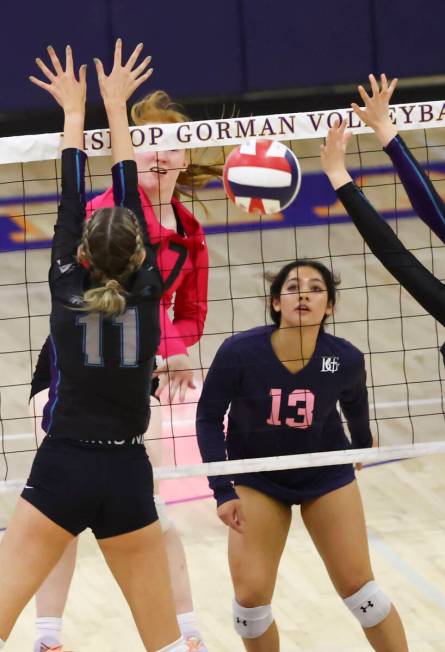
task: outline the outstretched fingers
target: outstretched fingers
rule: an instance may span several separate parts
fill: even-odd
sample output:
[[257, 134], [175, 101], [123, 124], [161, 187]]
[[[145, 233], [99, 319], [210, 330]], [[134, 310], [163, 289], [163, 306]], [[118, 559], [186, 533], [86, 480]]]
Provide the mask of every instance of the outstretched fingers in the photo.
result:
[[98, 58], [94, 58], [93, 60], [96, 68], [96, 70], [99, 86], [102, 93], [102, 91], [104, 82], [106, 78], [102, 61]]
[[354, 103], [351, 103], [351, 107], [357, 116], [358, 116], [361, 121], [366, 123], [366, 114], [363, 110], [363, 109], [358, 106], [359, 105], [353, 102]]
[[125, 65], [122, 64], [122, 40], [118, 39], [115, 46], [114, 59], [113, 67], [109, 75], [105, 74], [102, 62], [98, 59], [94, 59], [101, 93], [105, 103], [109, 105], [127, 100], [136, 89], [151, 76], [153, 69], [147, 69], [152, 57], [146, 57], [139, 65], [137, 62], [143, 47], [143, 43], [139, 43], [133, 51]]
[[44, 81], [32, 75], [29, 78], [31, 82], [49, 93], [58, 102], [65, 112], [83, 112], [85, 103], [86, 91], [86, 66], [82, 66], [79, 71], [79, 79], [77, 79], [74, 70], [73, 54], [69, 44], [65, 49], [66, 56], [64, 69], [57, 54], [52, 46], [47, 46], [47, 52], [52, 65], [52, 69], [40, 58], [36, 58], [36, 63], [42, 73], [47, 81]]
[[361, 85], [358, 86], [358, 91], [360, 96], [362, 100], [366, 107], [368, 105], [371, 99], [370, 94], [369, 96], [365, 88]]
[[73, 57], [72, 50], [70, 45], [67, 45], [65, 49], [65, 73], [74, 75]]
[[55, 80], [56, 76], [48, 67], [40, 57], [35, 58], [35, 62], [39, 68], [45, 76], [51, 83]]
[[337, 119], [331, 128], [330, 128], [326, 137], [326, 141], [327, 145], [341, 143], [350, 139], [351, 133], [346, 131], [347, 127], [347, 123], [345, 119], [341, 121]]
[[149, 71], [146, 70], [151, 61], [152, 57], [151, 56], [147, 56], [142, 62], [142, 63], [133, 70], [132, 73], [136, 80], [141, 74], [143, 74], [145, 70], [147, 74]]
[[122, 40], [123, 39], [119, 38], [116, 40], [114, 54], [114, 67], [120, 67], [122, 64]]
[[133, 68], [143, 48], [143, 44], [141, 41], [135, 48], [129, 58], [125, 66], [126, 69], [131, 71]]
[[379, 85], [374, 75], [370, 73], [369, 78], [373, 97], [376, 97], [380, 95], [380, 90]]
[[86, 78], [87, 68], [87, 64], [82, 64], [79, 70], [79, 81], [81, 84], [86, 86]]
[[147, 68], [151, 61], [152, 57], [148, 56], [135, 68], [134, 68], [143, 48], [143, 43], [139, 43], [130, 56], [125, 66], [125, 67], [133, 81], [130, 87], [130, 95], [143, 83], [151, 76], [153, 69], [151, 68], [147, 70]]
[[[351, 103], [351, 107], [362, 122], [379, 132], [385, 141], [390, 136], [388, 123], [389, 115], [389, 103], [397, 85], [397, 79], [395, 78], [389, 83], [385, 74], [381, 74], [379, 81], [373, 74], [369, 74], [369, 79], [371, 90], [371, 94], [369, 94], [362, 85], [358, 86], [358, 91], [365, 107], [359, 107], [356, 102]], [[384, 132], [387, 135], [383, 136]]]
[[390, 100], [395, 90], [398, 83], [398, 79], [396, 78], [395, 78], [391, 81], [389, 85], [385, 74], [381, 74], [381, 80], [382, 92], [384, 92], [387, 96], [388, 101]]
[[141, 85], [151, 76], [153, 72], [153, 68], [150, 68], [148, 71], [136, 79], [134, 81], [130, 88], [130, 95], [134, 93], [137, 88]]
[[49, 56], [57, 75], [60, 75], [64, 73], [62, 66], [58, 57], [53, 47], [54, 46], [49, 45], [48, 47], [47, 45], [47, 51]]
[[46, 83], [35, 77], [31, 75], [28, 78], [32, 83], [45, 90], [51, 93], [51, 84]]

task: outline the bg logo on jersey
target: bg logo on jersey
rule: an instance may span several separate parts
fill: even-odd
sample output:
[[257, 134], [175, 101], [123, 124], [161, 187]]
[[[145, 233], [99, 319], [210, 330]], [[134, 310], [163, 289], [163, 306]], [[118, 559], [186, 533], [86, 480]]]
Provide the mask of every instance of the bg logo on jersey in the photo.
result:
[[339, 357], [335, 356], [322, 356], [322, 365], [321, 372], [327, 372], [334, 373], [338, 370], [340, 365], [339, 361]]

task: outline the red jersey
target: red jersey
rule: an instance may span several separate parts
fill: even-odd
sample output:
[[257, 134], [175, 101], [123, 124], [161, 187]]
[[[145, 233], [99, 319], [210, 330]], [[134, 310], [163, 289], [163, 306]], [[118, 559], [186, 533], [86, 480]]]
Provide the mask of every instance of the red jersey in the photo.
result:
[[[183, 235], [173, 230], [162, 227], [156, 217], [151, 202], [140, 185], [139, 190], [143, 210], [148, 229], [151, 244], [156, 251], [157, 261], [164, 283], [161, 305], [161, 338], [158, 354], [165, 358], [179, 354], [187, 354], [187, 348], [199, 340], [203, 332], [207, 310], [208, 276], [209, 263], [204, 231], [196, 218], [178, 199], [172, 197], [172, 205], [182, 228]], [[112, 188], [93, 198], [87, 205], [87, 218], [95, 209], [115, 206]], [[173, 321], [168, 311], [173, 305]]]

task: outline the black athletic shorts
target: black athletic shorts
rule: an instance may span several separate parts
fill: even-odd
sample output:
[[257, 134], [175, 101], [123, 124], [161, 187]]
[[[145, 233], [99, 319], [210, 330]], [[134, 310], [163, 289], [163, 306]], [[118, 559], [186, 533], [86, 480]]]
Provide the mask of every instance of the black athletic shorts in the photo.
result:
[[158, 519], [153, 496], [153, 477], [152, 468], [140, 437], [121, 443], [84, 442], [47, 436], [38, 450], [34, 460], [28, 480], [22, 493], [22, 497], [62, 528], [76, 536], [89, 526], [98, 540], [99, 539], [125, 534], [147, 526]]
[[[354, 468], [352, 464], [346, 464], [305, 469], [295, 469], [294, 471], [238, 474], [234, 477], [235, 490], [237, 485], [243, 485], [257, 490], [288, 505], [299, 505], [308, 500], [314, 499], [340, 488], [352, 482], [355, 478]], [[280, 481], [283, 476], [289, 481], [285, 484]], [[291, 475], [295, 481], [290, 485]]]

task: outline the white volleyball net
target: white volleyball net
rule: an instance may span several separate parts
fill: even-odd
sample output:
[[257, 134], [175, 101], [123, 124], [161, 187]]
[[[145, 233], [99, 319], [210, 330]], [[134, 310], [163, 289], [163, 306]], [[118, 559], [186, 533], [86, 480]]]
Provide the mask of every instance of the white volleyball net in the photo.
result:
[[[370, 131], [362, 126], [351, 110], [336, 111], [243, 118], [132, 128], [133, 141], [136, 151], [188, 148], [192, 162], [206, 149], [207, 160], [223, 160], [232, 145], [254, 136], [278, 139], [292, 148], [300, 162], [303, 174], [302, 188], [295, 202], [285, 212], [264, 216], [248, 216], [228, 201], [220, 183], [214, 183], [182, 199], [204, 226], [210, 257], [208, 311], [204, 334], [189, 352], [201, 383], [219, 345], [229, 335], [267, 322], [267, 285], [264, 275], [299, 257], [318, 259], [341, 276], [340, 303], [326, 330], [353, 342], [366, 356], [372, 425], [380, 446], [376, 449], [227, 462], [207, 465], [200, 464], [194, 421], [199, 389], [189, 394], [185, 403], [162, 401], [162, 429], [154, 438], [161, 441], [162, 455], [157, 477], [183, 479], [165, 484], [166, 497], [172, 500], [209, 494], [205, 475], [357, 462], [373, 463], [445, 451], [444, 412], [444, 369], [439, 352], [445, 331], [407, 294], [371, 254], [334, 195], [320, 167], [319, 151], [328, 127], [341, 115], [354, 132], [347, 159], [349, 171], [383, 217], [388, 218], [404, 244], [441, 280], [445, 279], [445, 255], [444, 246], [415, 215], [389, 160]], [[37, 356], [49, 331], [48, 316], [50, 307], [47, 280], [50, 244], [60, 187], [60, 134], [3, 138], [0, 142], [0, 331], [0, 415], [1, 437], [0, 478], [3, 490], [22, 486], [39, 442], [38, 429], [41, 406], [28, 406], [30, 383]], [[444, 112], [443, 102], [394, 106], [393, 114], [409, 146], [425, 167], [439, 192], [445, 196], [445, 132], [441, 128]], [[108, 131], [86, 132], [85, 148], [89, 156], [87, 187], [90, 198], [108, 188], [111, 184]]]

